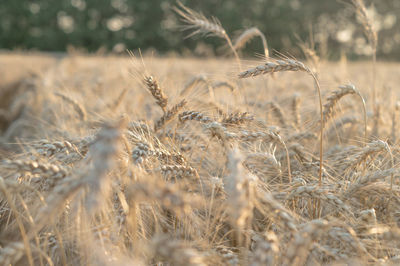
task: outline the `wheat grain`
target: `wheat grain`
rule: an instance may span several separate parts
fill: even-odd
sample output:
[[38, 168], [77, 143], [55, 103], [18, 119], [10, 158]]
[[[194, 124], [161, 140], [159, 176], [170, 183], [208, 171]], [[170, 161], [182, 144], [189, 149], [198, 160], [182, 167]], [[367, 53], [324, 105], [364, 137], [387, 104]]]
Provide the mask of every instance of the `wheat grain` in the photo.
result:
[[152, 95], [156, 101], [157, 105], [159, 105], [164, 112], [165, 114], [166, 110], [166, 107], [168, 103], [168, 99], [164, 92], [157, 81], [151, 76], [145, 76], [144, 78], [144, 82], [147, 87], [147, 88]]
[[182, 101], [172, 107], [172, 108], [165, 112], [165, 113], [159, 120], [155, 122], [154, 129], [156, 132], [166, 126], [166, 124], [170, 122], [181, 110], [186, 104], [187, 103], [186, 100], [182, 100]]

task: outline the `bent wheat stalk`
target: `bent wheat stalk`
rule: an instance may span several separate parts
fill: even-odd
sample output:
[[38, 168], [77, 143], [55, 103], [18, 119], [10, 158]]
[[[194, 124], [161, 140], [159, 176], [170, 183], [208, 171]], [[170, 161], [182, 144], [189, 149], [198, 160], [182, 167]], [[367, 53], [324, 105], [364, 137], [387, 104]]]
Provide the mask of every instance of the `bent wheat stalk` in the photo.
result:
[[259, 36], [261, 39], [263, 45], [265, 58], [268, 58], [269, 56], [269, 51], [267, 43], [265, 36], [257, 27], [254, 27], [243, 31], [243, 33], [235, 40], [234, 47], [236, 51], [244, 47], [246, 43], [256, 36]]
[[314, 73], [306, 66], [301, 62], [296, 60], [290, 59], [280, 59], [282, 60], [268, 61], [262, 65], [257, 66], [249, 69], [243, 72], [239, 73], [238, 77], [241, 79], [244, 78], [254, 77], [259, 75], [278, 72], [289, 71], [300, 71], [305, 72], [311, 76], [317, 89], [319, 99], [320, 111], [320, 119], [321, 123], [320, 128], [320, 153], [319, 185], [322, 186], [322, 180], [323, 158], [323, 137], [324, 121], [322, 99], [321, 94], [321, 90], [320, 86], [319, 81]]

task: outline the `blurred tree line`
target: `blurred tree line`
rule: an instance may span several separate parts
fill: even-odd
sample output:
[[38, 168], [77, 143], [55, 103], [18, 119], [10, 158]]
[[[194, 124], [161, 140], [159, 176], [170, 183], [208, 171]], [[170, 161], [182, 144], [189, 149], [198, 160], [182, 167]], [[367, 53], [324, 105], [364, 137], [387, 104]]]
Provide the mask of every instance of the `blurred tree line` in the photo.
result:
[[[49, 51], [65, 51], [68, 46], [83, 48], [90, 52], [103, 48], [117, 52], [123, 52], [126, 48], [131, 49], [154, 50], [161, 54], [172, 52], [183, 54], [204, 55], [224, 54], [219, 48], [225, 43], [212, 37], [208, 38], [185, 39], [186, 33], [179, 30], [180, 19], [171, 7], [176, 6], [176, 0], [20, 0], [0, 1], [0, 49], [31, 49]], [[216, 16], [233, 39], [240, 31], [254, 26], [259, 28], [266, 36], [271, 50], [289, 52], [297, 56], [302, 56], [298, 46], [299, 40], [307, 42], [314, 41], [316, 50], [330, 58], [337, 58], [342, 52], [352, 56], [368, 56], [370, 49], [354, 11], [350, 5], [346, 4], [349, 0], [325, 1], [315, 0], [211, 0], [182, 0], [183, 4], [209, 17]], [[380, 0], [366, 1], [368, 11], [374, 19], [375, 26], [379, 31], [379, 48], [378, 55], [382, 58], [400, 59], [400, 0]], [[246, 51], [249, 56], [262, 51], [261, 44], [255, 40], [248, 45]]]

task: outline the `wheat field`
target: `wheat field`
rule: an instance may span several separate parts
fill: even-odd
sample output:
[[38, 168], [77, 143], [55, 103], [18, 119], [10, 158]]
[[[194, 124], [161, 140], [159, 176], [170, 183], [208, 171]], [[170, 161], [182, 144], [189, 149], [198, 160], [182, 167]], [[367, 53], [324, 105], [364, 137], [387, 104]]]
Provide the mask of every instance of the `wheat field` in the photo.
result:
[[[176, 10], [196, 33], [209, 34], [227, 41], [227, 50], [232, 49], [232, 57], [203, 59], [142, 55], [135, 51], [124, 56], [90, 55], [74, 52], [61, 57], [44, 54], [0, 53], [0, 223], [0, 265], [322, 265], [398, 265], [400, 261], [400, 158], [399, 141], [400, 85], [399, 64], [376, 61], [349, 62], [344, 58], [338, 62], [329, 62], [311, 53], [303, 60], [282, 56], [271, 58], [265, 37], [256, 27], [246, 31], [235, 41], [231, 41], [221, 24], [180, 5]], [[264, 59], [248, 60], [241, 58], [240, 47], [251, 37], [260, 37], [264, 48]], [[376, 47], [373, 32], [367, 19], [363, 24], [372, 47]]]

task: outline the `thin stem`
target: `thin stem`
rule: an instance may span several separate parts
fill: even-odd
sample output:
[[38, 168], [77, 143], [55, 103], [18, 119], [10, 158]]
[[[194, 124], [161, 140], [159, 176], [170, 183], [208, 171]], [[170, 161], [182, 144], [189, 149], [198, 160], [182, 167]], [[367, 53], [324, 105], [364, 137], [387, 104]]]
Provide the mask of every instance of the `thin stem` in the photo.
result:
[[226, 32], [224, 32], [224, 36], [229, 46], [233, 52], [236, 60], [239, 67], [240, 73], [242, 70], [239, 56], [230, 39]]
[[375, 114], [377, 107], [377, 102], [376, 85], [376, 48], [374, 48], [372, 58], [372, 91], [373, 109], [373, 110]]
[[356, 94], [360, 97], [363, 107], [364, 123], [364, 140], [366, 146], [367, 144], [367, 121], [366, 104], [364, 98], [362, 96], [358, 90]]
[[290, 158], [289, 151], [284, 141], [282, 139], [281, 141], [282, 145], [283, 145], [286, 152], [287, 161], [288, 167], [288, 173], [289, 183], [293, 182], [292, 181], [291, 170]]
[[319, 186], [322, 186], [322, 179], [323, 159], [323, 130], [324, 126], [323, 111], [323, 107], [321, 94], [321, 90], [319, 82], [317, 78], [313, 72], [311, 71], [309, 72], [313, 79], [317, 89], [319, 98], [320, 112], [320, 122], [321, 120], [320, 127], [320, 156], [319, 179]]

